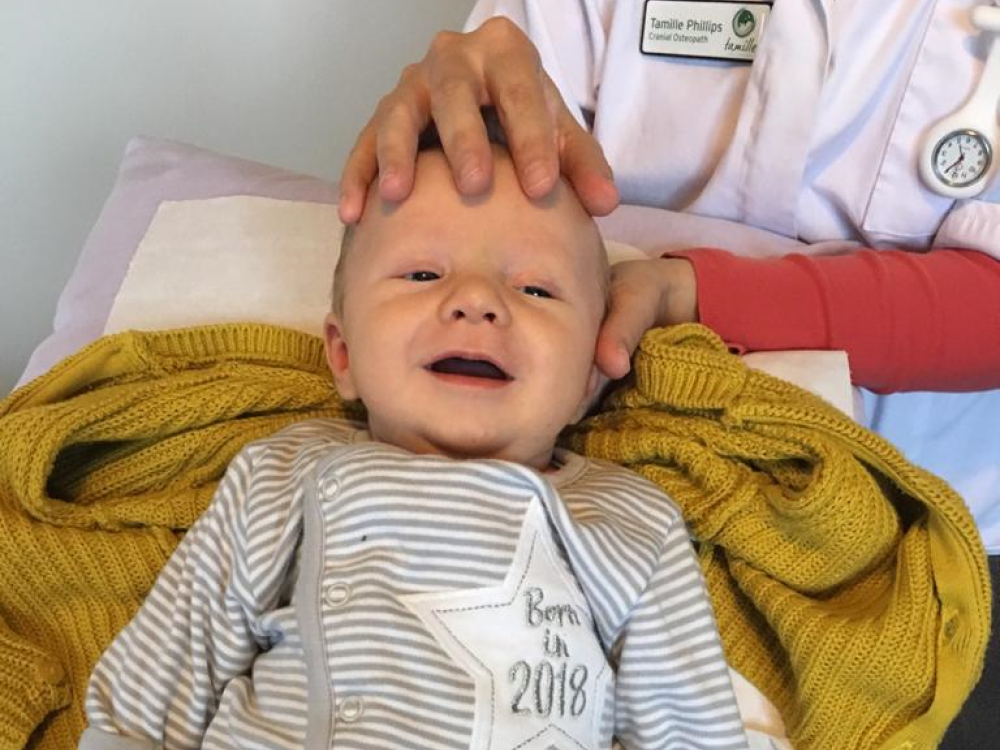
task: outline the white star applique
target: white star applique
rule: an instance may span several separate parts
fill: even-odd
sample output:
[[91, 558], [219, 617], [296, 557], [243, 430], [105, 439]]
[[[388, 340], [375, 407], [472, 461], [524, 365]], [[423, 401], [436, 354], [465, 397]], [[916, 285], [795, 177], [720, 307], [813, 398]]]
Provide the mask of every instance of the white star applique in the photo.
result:
[[597, 638], [590, 609], [578, 585], [558, 551], [539, 499], [535, 496], [529, 504], [510, 569], [501, 585], [487, 588], [403, 596], [401, 600], [419, 617], [447, 654], [473, 678], [475, 686], [475, 717], [470, 750], [596, 750], [610, 747], [610, 736], [602, 738], [602, 719], [613, 692], [612, 673]]

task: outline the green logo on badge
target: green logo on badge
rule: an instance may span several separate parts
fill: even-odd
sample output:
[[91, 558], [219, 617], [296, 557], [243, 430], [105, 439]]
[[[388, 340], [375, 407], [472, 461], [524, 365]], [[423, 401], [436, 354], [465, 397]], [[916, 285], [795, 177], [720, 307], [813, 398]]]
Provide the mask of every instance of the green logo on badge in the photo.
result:
[[734, 33], [740, 38], [744, 38], [754, 31], [756, 24], [756, 20], [754, 14], [746, 8], [741, 8], [734, 16], [732, 25]]

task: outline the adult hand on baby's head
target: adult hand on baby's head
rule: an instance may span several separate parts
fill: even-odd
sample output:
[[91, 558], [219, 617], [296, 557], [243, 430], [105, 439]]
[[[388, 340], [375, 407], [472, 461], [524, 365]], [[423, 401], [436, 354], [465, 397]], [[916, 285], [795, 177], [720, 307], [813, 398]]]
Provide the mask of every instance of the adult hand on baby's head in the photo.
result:
[[584, 206], [594, 215], [608, 214], [619, 200], [610, 169], [596, 140], [577, 123], [542, 67], [536, 48], [520, 29], [506, 18], [493, 18], [471, 33], [439, 32], [422, 62], [406, 67], [395, 89], [383, 98], [359, 136], [343, 170], [340, 181], [339, 214], [345, 224], [359, 220], [368, 186], [379, 175], [379, 191], [383, 200], [398, 201], [407, 198], [412, 188], [418, 137], [433, 119], [460, 192], [467, 195], [482, 194], [492, 183], [492, 154], [479, 108], [490, 105], [497, 110], [522, 187], [529, 197], [543, 197], [554, 187], [561, 172], [570, 181]]
[[629, 373], [631, 356], [645, 332], [651, 328], [688, 322], [696, 322], [698, 318], [696, 277], [692, 263], [684, 258], [671, 258], [625, 261], [612, 265], [609, 308], [598, 338], [595, 357], [598, 368], [610, 379], [619, 379]]

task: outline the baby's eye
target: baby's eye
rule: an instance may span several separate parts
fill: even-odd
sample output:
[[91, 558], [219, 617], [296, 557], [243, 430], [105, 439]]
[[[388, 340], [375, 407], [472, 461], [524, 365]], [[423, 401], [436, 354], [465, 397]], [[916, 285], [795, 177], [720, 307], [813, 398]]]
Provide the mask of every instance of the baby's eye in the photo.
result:
[[553, 295], [547, 290], [539, 286], [529, 285], [521, 288], [522, 292], [530, 296], [541, 298], [552, 298]]
[[440, 278], [439, 274], [429, 271], [415, 271], [404, 275], [403, 278], [409, 281], [422, 282], [426, 282], [436, 280]]

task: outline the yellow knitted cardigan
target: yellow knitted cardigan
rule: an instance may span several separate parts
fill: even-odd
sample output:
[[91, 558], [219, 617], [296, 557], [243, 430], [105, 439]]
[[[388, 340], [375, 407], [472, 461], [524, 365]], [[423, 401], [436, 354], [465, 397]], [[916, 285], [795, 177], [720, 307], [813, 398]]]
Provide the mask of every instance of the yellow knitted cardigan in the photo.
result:
[[[685, 326], [648, 333], [636, 358], [635, 381], [609, 398], [602, 411], [567, 435], [572, 448], [629, 465], [664, 487], [682, 506], [699, 548], [728, 658], [779, 706], [796, 749], [933, 748], [979, 676], [989, 627], [989, 588], [984, 555], [968, 510], [945, 484], [907, 463], [887, 444], [809, 394], [743, 367], [706, 328]], [[83, 727], [82, 698], [89, 672], [104, 647], [133, 614], [184, 530], [201, 513], [226, 465], [241, 446], [302, 418], [361, 415], [334, 394], [317, 338], [262, 325], [229, 325], [156, 333], [125, 333], [100, 340], [0, 402], [0, 748], [73, 748]]]

